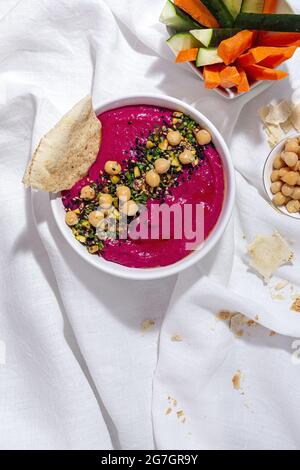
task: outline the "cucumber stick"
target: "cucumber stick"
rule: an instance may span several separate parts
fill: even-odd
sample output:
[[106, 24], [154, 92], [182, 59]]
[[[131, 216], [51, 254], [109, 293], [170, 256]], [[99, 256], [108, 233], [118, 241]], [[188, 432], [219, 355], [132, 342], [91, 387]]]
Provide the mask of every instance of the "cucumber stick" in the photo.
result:
[[241, 11], [247, 13], [261, 13], [263, 12], [264, 4], [264, 0], [243, 0]]
[[237, 28], [253, 30], [278, 31], [279, 32], [300, 32], [300, 15], [292, 14], [266, 14], [244, 13], [240, 13], [236, 19], [235, 24], [236, 29]]
[[200, 28], [201, 25], [194, 21], [187, 15], [178, 8], [169, 0], [167, 0], [159, 19], [161, 23], [163, 23], [173, 28], [178, 32], [183, 31], [187, 31], [192, 28]]
[[231, 37], [238, 33], [241, 29], [198, 29], [194, 30], [190, 30], [190, 32], [203, 46], [213, 48], [217, 47], [222, 41]]
[[224, 62], [223, 61], [219, 56], [216, 48], [199, 48], [199, 49], [196, 61], [196, 66], [198, 67], [215, 64], [220, 63]]
[[202, 2], [208, 9], [218, 21], [220, 23], [221, 27], [227, 28], [231, 28], [233, 27], [234, 19], [226, 6], [223, 1], [219, 0], [201, 0]]
[[240, 12], [243, 1], [244, 0], [223, 0], [224, 5], [226, 6], [229, 12], [232, 16], [235, 19]]
[[199, 42], [192, 34], [188, 33], [178, 33], [170, 37], [167, 41], [167, 43], [173, 52], [176, 54], [182, 50], [193, 48], [200, 47], [200, 43]]

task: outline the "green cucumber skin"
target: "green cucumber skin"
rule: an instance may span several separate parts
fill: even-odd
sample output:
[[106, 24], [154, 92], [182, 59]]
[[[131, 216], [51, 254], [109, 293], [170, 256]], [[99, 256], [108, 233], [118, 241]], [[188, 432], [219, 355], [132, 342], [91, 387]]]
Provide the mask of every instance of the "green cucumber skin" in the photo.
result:
[[[199, 30], [202, 26], [193, 20], [187, 15], [178, 8], [169, 0], [168, 0], [164, 8], [160, 17], [160, 21], [168, 26], [172, 28], [177, 32], [187, 31], [192, 28], [197, 27]], [[174, 12], [174, 16], [168, 21], [164, 21], [163, 18], [163, 13], [168, 5], [170, 5], [170, 6]]]
[[232, 28], [234, 23], [234, 19], [225, 5], [221, 0], [202, 0], [202, 2], [216, 18], [222, 27], [227, 28]]
[[282, 32], [300, 32], [300, 15], [290, 14], [266, 14], [244, 13], [240, 13], [237, 18], [235, 22], [235, 27], [237, 28], [253, 30], [260, 30]]
[[262, 13], [264, 5], [264, 0], [243, 0], [242, 6], [241, 8], [241, 12], [250, 13]]
[[223, 2], [234, 19], [235, 19], [238, 14], [240, 13], [243, 1], [244, 0], [223, 0]]
[[228, 29], [224, 28], [226, 29], [214, 29], [211, 41], [208, 47], [212, 48], [217, 47], [218, 47], [220, 43], [224, 40], [230, 38], [242, 30], [238, 29]]

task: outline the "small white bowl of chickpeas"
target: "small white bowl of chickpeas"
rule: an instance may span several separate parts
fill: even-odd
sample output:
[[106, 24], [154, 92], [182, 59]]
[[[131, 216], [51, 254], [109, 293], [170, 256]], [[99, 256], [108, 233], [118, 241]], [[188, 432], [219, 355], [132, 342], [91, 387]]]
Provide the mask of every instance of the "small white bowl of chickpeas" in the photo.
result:
[[263, 179], [266, 192], [274, 208], [284, 214], [296, 219], [300, 219], [300, 134], [290, 136], [277, 144], [269, 155], [264, 166]]

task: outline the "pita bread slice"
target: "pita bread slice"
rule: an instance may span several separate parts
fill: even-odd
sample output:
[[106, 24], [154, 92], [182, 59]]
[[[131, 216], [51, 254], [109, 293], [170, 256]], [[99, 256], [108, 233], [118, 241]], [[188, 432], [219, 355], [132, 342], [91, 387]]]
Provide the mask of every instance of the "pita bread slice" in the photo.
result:
[[93, 109], [92, 102], [92, 98], [89, 96], [82, 100], [61, 119], [41, 140], [32, 158], [27, 167], [23, 180], [26, 187], [32, 186], [32, 188], [55, 193], [69, 189], [78, 181], [87, 174], [89, 169], [96, 159], [98, 154], [101, 142], [101, 124], [96, 115]]

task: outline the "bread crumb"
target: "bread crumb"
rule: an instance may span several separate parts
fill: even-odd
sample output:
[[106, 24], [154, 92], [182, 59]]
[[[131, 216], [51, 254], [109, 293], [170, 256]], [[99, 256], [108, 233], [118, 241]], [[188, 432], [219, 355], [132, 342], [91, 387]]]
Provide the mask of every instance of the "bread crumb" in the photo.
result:
[[278, 290], [276, 291], [284, 289], [289, 283], [288, 281], [282, 281], [278, 283], [275, 286], [275, 290]]
[[270, 331], [269, 333], [269, 337], [275, 336], [277, 333], [274, 331]]
[[242, 375], [240, 370], [239, 370], [233, 375], [232, 380], [233, 388], [238, 391], [241, 389], [241, 383]]
[[153, 320], [151, 320], [147, 319], [149, 320], [144, 320], [141, 324], [141, 329], [142, 333], [144, 333], [148, 331], [155, 325], [155, 321]]
[[225, 321], [230, 320], [234, 313], [226, 310], [221, 310], [217, 315], [217, 319], [221, 321]]
[[172, 410], [170, 407], [165, 410], [165, 415], [169, 415], [172, 411]]
[[183, 341], [183, 340], [180, 334], [175, 334], [171, 336], [171, 341], [175, 342], [179, 342]]
[[300, 297], [297, 297], [291, 307], [291, 310], [296, 312], [300, 313]]

